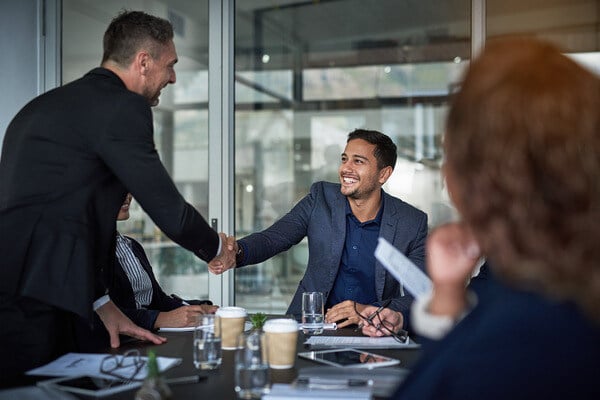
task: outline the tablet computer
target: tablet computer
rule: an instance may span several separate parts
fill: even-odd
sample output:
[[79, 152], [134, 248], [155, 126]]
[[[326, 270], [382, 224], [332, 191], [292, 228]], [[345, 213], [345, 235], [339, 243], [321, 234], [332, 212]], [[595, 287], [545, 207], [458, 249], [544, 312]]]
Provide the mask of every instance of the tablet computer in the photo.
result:
[[329, 365], [347, 368], [370, 368], [396, 365], [401, 362], [397, 359], [368, 352], [349, 348], [343, 348], [341, 349], [319, 350], [299, 353], [299, 356], [310, 360]]
[[143, 382], [137, 381], [130, 381], [114, 380], [90, 376], [78, 376], [64, 377], [37, 382], [37, 386], [41, 386], [65, 391], [73, 393], [95, 397], [101, 397], [111, 395], [123, 391], [140, 387]]

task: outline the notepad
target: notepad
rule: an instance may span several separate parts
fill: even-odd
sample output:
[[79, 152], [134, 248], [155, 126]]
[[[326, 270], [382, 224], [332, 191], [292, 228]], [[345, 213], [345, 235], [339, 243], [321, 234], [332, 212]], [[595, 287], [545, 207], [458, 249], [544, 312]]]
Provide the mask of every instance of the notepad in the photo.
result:
[[[116, 378], [110, 375], [101, 373], [100, 368], [102, 361], [108, 354], [76, 353], [68, 353], [45, 365], [26, 372], [27, 375], [62, 376], [79, 376], [83, 375], [114, 380]], [[181, 363], [182, 358], [157, 357], [158, 367], [161, 372], [171, 368]], [[146, 378], [148, 369], [144, 368], [133, 378], [138, 380]], [[145, 361], [148, 357], [142, 357]]]
[[[193, 326], [189, 326], [191, 327], [163, 327], [158, 329], [159, 332], [189, 332], [194, 331], [195, 327]], [[244, 331], [248, 331], [252, 329], [252, 323], [247, 321], [246, 320], [244, 327]]]
[[[323, 330], [337, 330], [337, 323], [333, 322], [335, 323], [324, 323], [323, 326]], [[303, 324], [299, 324], [299, 330], [303, 330], [304, 328]], [[312, 330], [313, 329], [315, 328], [311, 326]]]
[[391, 336], [379, 337], [353, 336], [312, 336], [303, 343], [312, 347], [320, 348], [335, 347], [342, 347], [365, 348], [375, 349], [379, 348], [383, 349], [388, 348], [417, 348], [421, 346], [409, 339], [407, 343], [401, 343], [392, 337]]
[[336, 399], [359, 400], [369, 400], [372, 396], [372, 391], [370, 386], [348, 389], [349, 388], [339, 389], [328, 389], [306, 388], [301, 386], [297, 386], [289, 384], [282, 384], [274, 383], [269, 393], [262, 396], [262, 400], [283, 400], [306, 399]]

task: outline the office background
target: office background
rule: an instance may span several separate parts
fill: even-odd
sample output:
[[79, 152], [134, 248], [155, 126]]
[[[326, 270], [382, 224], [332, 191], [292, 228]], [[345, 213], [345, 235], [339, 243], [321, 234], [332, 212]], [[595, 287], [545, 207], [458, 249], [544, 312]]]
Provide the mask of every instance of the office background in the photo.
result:
[[[240, 236], [265, 228], [290, 209], [316, 179], [337, 181], [337, 168], [348, 131], [362, 127], [384, 131], [398, 144], [399, 157], [394, 174], [384, 189], [428, 212], [431, 227], [456, 217], [440, 176], [443, 123], [450, 93], [458, 87], [460, 74], [486, 39], [508, 34], [526, 34], [554, 41], [588, 67], [600, 73], [600, 0], [285, 0], [0, 0], [0, 60], [3, 88], [0, 98], [0, 138], [13, 115], [29, 100], [40, 93], [77, 78], [100, 63], [102, 35], [112, 17], [122, 9], [139, 9], [168, 19], [174, 24], [179, 62], [176, 67], [177, 83], [163, 90], [159, 106], [154, 108], [155, 138], [162, 159], [181, 192], [217, 229]], [[142, 240], [165, 290], [187, 297], [210, 298], [219, 305], [237, 304], [253, 311], [284, 312], [303, 273], [307, 258], [305, 242], [262, 264], [217, 276], [208, 274], [205, 263], [170, 242], [134, 202], [130, 220], [118, 226], [121, 231]]]

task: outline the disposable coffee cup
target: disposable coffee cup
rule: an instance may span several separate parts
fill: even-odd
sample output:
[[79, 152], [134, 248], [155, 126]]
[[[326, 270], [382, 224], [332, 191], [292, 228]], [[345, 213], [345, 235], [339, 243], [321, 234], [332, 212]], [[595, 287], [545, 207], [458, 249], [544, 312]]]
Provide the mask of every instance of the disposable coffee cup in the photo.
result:
[[298, 323], [292, 319], [273, 319], [266, 321], [263, 327], [267, 343], [268, 357], [269, 366], [274, 369], [285, 369], [293, 367], [297, 355], [296, 351], [298, 332]]
[[221, 327], [222, 349], [227, 350], [232, 350], [237, 348], [237, 341], [238, 335], [244, 331], [244, 324], [247, 316], [247, 312], [244, 308], [238, 307], [220, 307], [215, 314], [221, 319]]

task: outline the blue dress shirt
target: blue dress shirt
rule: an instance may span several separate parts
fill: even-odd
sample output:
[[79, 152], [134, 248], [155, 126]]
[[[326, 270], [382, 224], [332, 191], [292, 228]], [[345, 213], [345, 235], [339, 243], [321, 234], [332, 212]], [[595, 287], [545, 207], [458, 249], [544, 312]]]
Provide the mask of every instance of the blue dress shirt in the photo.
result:
[[373, 304], [377, 302], [377, 297], [375, 285], [375, 268], [376, 260], [374, 254], [378, 241], [384, 205], [384, 199], [382, 195], [382, 203], [375, 219], [361, 223], [352, 213], [348, 200], [346, 198], [346, 235], [344, 247], [338, 271], [334, 285], [327, 301], [328, 308], [346, 300], [352, 300], [362, 304]]

